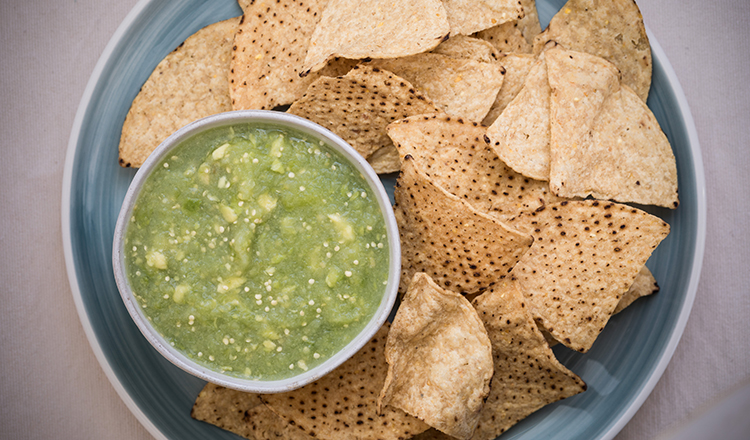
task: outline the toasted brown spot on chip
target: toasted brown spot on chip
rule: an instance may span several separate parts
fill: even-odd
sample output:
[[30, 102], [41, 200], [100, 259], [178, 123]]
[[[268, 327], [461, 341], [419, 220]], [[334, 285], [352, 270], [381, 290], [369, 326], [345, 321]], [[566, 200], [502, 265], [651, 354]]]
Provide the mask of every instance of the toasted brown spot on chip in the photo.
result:
[[[233, 110], [248, 109], [272, 109], [278, 106], [287, 105], [302, 96], [307, 88], [319, 76], [314, 74], [300, 79], [301, 65], [307, 53], [309, 41], [320, 18], [320, 14], [326, 2], [322, 0], [308, 0], [310, 1], [261, 2], [246, 2], [243, 7], [245, 14], [234, 38], [230, 75], [232, 106]], [[356, 62], [344, 59], [332, 60], [320, 75], [336, 76], [345, 74]]]

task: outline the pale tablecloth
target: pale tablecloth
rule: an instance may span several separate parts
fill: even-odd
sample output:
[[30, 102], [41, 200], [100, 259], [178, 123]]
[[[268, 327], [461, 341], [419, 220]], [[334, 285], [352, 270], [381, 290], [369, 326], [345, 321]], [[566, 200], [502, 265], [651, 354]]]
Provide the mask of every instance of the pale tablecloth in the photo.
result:
[[[64, 159], [73, 119], [88, 79], [103, 49], [136, 0], [105, 2], [97, 0], [19, 1], [0, 1], [1, 164], [0, 293], [0, 439], [145, 439], [152, 438], [123, 403], [101, 369], [84, 334], [67, 281], [61, 238], [60, 211]], [[750, 339], [746, 323], [750, 313], [750, 238], [746, 226], [750, 210], [750, 50], [750, 1], [639, 0], [645, 21], [665, 51], [683, 87], [697, 127], [705, 167], [708, 199], [708, 230], [703, 271], [693, 311], [671, 362], [653, 392], [616, 440], [649, 439], [680, 426], [727, 393], [750, 379]], [[733, 422], [718, 425], [730, 429]], [[713, 438], [723, 438], [720, 430]]]

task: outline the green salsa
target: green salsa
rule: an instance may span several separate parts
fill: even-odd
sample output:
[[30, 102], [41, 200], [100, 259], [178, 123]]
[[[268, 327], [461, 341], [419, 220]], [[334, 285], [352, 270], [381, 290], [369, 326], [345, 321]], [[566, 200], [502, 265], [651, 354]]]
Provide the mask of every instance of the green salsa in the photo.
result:
[[281, 127], [246, 125], [215, 128], [185, 141], [173, 150], [146, 180], [137, 199], [126, 232], [124, 249], [127, 275], [138, 302], [151, 324], [174, 348], [211, 369], [244, 378], [270, 380], [293, 376], [323, 362], [342, 348], [362, 330], [378, 308], [387, 283], [389, 259], [385, 222], [376, 198], [361, 174], [333, 149], [309, 136]]

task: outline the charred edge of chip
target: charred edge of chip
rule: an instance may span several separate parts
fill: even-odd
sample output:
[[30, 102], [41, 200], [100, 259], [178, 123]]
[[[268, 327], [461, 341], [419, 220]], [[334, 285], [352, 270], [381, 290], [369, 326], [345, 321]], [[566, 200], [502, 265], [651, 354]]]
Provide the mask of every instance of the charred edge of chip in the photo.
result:
[[450, 37], [450, 33], [445, 34], [441, 39], [440, 38], [441, 43], [447, 41]]

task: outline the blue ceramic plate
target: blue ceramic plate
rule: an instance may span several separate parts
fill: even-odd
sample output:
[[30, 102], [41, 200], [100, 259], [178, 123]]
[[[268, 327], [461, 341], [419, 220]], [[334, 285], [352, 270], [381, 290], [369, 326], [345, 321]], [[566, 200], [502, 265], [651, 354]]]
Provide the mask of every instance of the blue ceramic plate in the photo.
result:
[[[151, 347], [132, 321], [118, 293], [111, 265], [112, 239], [118, 211], [135, 171], [118, 166], [118, 146], [121, 127], [134, 97], [159, 61], [195, 31], [209, 24], [241, 14], [235, 0], [141, 0], [110, 40], [90, 79], [76, 116], [66, 159], [62, 199], [62, 222], [66, 263], [73, 296], [88, 339], [110, 381], [132, 412], [157, 439], [233, 439], [234, 435], [190, 418], [191, 405], [204, 383], [169, 363]], [[657, 209], [651, 210], [672, 225], [671, 235], [656, 250], [648, 264], [662, 288], [658, 294], [641, 300], [613, 318], [590, 352], [582, 356], [560, 347], [555, 350], [562, 362], [588, 382], [588, 391], [538, 411], [503, 435], [503, 439], [611, 439], [630, 420], [657, 382], [669, 362], [687, 321], [698, 283], [704, 247], [706, 201], [703, 169], [695, 128], [681, 88], [661, 48], [652, 36], [654, 67], [652, 88], [648, 103], [671, 142], [677, 159], [681, 205], [676, 211]], [[537, 0], [543, 26], [562, 5], [564, 0]]]

